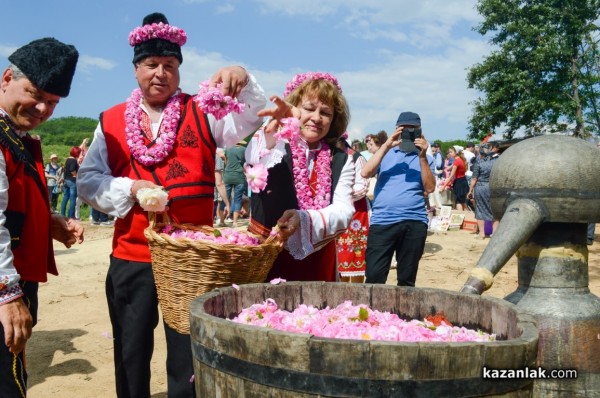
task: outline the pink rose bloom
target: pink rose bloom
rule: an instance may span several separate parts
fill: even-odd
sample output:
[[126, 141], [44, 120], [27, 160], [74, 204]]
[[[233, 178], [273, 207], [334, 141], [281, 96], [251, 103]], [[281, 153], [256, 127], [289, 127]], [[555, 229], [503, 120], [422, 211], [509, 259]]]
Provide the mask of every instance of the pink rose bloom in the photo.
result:
[[209, 87], [209, 80], [199, 83], [199, 90], [195, 100], [200, 108], [203, 112], [212, 114], [218, 121], [231, 112], [241, 113], [245, 109], [245, 104], [238, 102], [238, 99], [230, 96], [223, 95], [220, 88], [222, 84], [219, 84], [215, 87]]
[[280, 120], [280, 123], [284, 126], [277, 131], [277, 132], [272, 135], [277, 138], [277, 140], [285, 139], [289, 140], [293, 139], [299, 135], [300, 129], [300, 123], [298, 119], [293, 117], [289, 117]]
[[267, 184], [268, 170], [263, 164], [259, 163], [252, 166], [247, 164], [245, 167], [245, 173], [248, 184], [252, 192], [257, 193], [261, 191], [265, 188]]

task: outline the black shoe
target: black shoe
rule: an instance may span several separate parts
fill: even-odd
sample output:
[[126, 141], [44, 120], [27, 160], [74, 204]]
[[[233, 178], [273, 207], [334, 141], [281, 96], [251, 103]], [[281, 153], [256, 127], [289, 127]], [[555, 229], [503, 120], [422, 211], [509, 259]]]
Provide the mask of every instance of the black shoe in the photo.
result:
[[587, 241], [587, 245], [593, 245], [594, 241], [595, 240], [592, 240], [588, 239]]

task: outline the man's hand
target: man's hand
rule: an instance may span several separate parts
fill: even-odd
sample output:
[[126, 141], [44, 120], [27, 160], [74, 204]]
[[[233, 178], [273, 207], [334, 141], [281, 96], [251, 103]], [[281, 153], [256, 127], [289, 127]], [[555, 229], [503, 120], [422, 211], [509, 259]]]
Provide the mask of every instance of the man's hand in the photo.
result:
[[419, 153], [419, 157], [424, 158], [426, 158], [427, 148], [430, 146], [424, 136], [423, 136], [419, 138], [415, 138], [415, 139], [414, 143], [417, 148], [420, 149]]
[[399, 145], [401, 141], [401, 134], [404, 128], [403, 126], [397, 126], [395, 130], [388, 138], [385, 143], [382, 144], [379, 149], [381, 149], [381, 147], [385, 147], [384, 153], [387, 153], [388, 150]]
[[33, 323], [32, 317], [27, 307], [21, 298], [0, 305], [0, 322], [3, 326], [5, 338], [4, 344], [8, 347], [10, 352], [16, 355], [20, 353], [24, 348], [27, 341], [31, 336]]
[[58, 214], [52, 214], [51, 219], [51, 232], [52, 238], [64, 244], [68, 249], [75, 243], [82, 243], [84, 240], [84, 228], [79, 222], [73, 219], [64, 217]]
[[159, 187], [159, 186], [154, 183], [154, 182], [146, 180], [135, 180], [132, 185], [131, 189], [131, 193], [134, 200], [137, 201], [137, 194], [140, 189], [145, 188], [149, 188], [151, 189]]
[[249, 76], [246, 70], [240, 66], [228, 66], [220, 69], [214, 73], [210, 80], [210, 86], [215, 88], [217, 84], [221, 83], [221, 90], [223, 95], [228, 95], [237, 98], [244, 87], [245, 87], [249, 80]]

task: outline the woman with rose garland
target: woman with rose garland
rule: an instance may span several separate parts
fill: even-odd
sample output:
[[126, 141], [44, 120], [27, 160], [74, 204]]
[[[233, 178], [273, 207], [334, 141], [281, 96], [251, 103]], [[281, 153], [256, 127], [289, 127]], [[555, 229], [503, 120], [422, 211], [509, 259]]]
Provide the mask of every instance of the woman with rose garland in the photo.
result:
[[[122, 397], [150, 397], [150, 365], [154, 342], [154, 331], [159, 319], [157, 293], [152, 272], [150, 251], [143, 231], [149, 225], [148, 216], [136, 200], [139, 189], [161, 186], [168, 191], [170, 218], [177, 224], [213, 225], [212, 209], [215, 184], [215, 148], [231, 146], [257, 129], [263, 120], [256, 113], [267, 104], [263, 91], [252, 76], [239, 66], [227, 67], [216, 72], [210, 82], [210, 87], [219, 87], [227, 99], [238, 98], [244, 105], [238, 114], [216, 116], [200, 110], [201, 95], [195, 97], [181, 92], [179, 69], [182, 60], [181, 47], [186, 41], [186, 31], [169, 24], [164, 14], [154, 13], [145, 17], [142, 25], [130, 33], [129, 41], [134, 50], [134, 72], [139, 88], [134, 90], [128, 100], [103, 112], [91, 145], [80, 169], [78, 185], [82, 199], [97, 209], [116, 217], [113, 247], [106, 282], [106, 291], [113, 333], [117, 396]], [[194, 384], [190, 380], [194, 373], [190, 334], [181, 334], [164, 323], [167, 347], [168, 397], [194, 397]]]
[[[251, 218], [248, 231], [268, 237], [274, 227], [278, 225], [279, 233], [286, 242], [285, 247], [276, 260], [268, 276], [268, 280], [275, 278], [299, 281], [337, 281], [337, 276], [335, 239], [346, 230], [354, 212], [352, 189], [354, 182], [354, 161], [347, 154], [336, 147], [337, 140], [346, 130], [349, 119], [349, 108], [336, 78], [328, 73], [301, 73], [287, 84], [283, 99], [277, 96], [270, 97], [277, 107], [258, 112], [262, 116], [268, 116], [273, 119], [264, 128], [255, 134], [249, 144], [246, 153], [246, 161], [250, 164], [262, 164], [268, 168], [268, 176], [265, 189], [251, 195]], [[299, 131], [282, 139], [278, 138], [277, 128], [287, 128], [291, 120], [295, 120]]]

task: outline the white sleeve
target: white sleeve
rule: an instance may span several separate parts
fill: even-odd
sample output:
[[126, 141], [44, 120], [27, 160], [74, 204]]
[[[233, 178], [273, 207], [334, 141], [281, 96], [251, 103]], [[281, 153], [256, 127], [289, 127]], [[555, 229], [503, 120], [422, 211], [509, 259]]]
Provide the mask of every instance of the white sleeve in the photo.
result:
[[360, 155], [354, 164], [355, 172], [355, 177], [353, 189], [352, 198], [355, 201], [359, 200], [365, 197], [367, 194], [369, 186], [369, 180], [362, 177], [361, 173], [362, 169], [366, 163], [366, 159]]
[[265, 167], [270, 168], [281, 162], [286, 153], [285, 146], [287, 141], [283, 140], [278, 140], [274, 147], [270, 149], [267, 149], [267, 141], [265, 135], [264, 130], [260, 129], [253, 135], [246, 148], [245, 157], [246, 163], [254, 165], [260, 163], [262, 163]]
[[11, 242], [9, 230], [5, 227], [6, 219], [5, 213], [8, 203], [8, 190], [9, 186], [8, 179], [6, 175], [6, 161], [1, 151], [0, 153], [0, 305], [10, 301], [17, 297], [22, 296], [21, 290], [18, 284], [20, 277], [13, 264], [13, 255], [11, 249]]
[[267, 101], [263, 89], [256, 81], [255, 77], [249, 73], [249, 79], [247, 84], [241, 91], [238, 100], [245, 104], [244, 111], [239, 114], [232, 112], [219, 121], [214, 116], [207, 114], [210, 127], [218, 147], [225, 148], [231, 147], [254, 132], [261, 126], [263, 119], [256, 114], [265, 107]]
[[104, 134], [99, 123], [94, 133], [94, 138], [82, 163], [78, 172], [77, 181], [77, 187], [78, 195], [82, 200], [98, 210], [116, 217], [123, 218], [127, 215], [135, 203], [133, 199], [130, 195], [132, 185], [134, 181], [126, 177], [116, 177], [112, 176], [112, 172], [108, 165], [108, 153]]
[[354, 178], [355, 174], [354, 163], [351, 156], [349, 156], [343, 168], [337, 185], [333, 195], [333, 200], [331, 204], [323, 209], [315, 210], [299, 210], [301, 221], [301, 228], [289, 238], [285, 247], [295, 259], [303, 259], [311, 253], [320, 249], [347, 229], [348, 225], [354, 214], [355, 210], [352, 198], [352, 190], [354, 183]]

